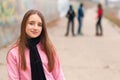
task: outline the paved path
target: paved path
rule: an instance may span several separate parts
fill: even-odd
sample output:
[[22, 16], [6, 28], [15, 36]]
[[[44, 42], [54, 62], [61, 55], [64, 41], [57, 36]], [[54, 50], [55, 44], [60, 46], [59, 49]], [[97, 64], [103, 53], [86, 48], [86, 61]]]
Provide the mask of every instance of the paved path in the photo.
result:
[[[67, 20], [65, 18], [58, 22], [58, 26], [57, 24], [56, 27], [49, 29], [48, 28], [49, 34], [58, 51], [62, 64], [62, 65], [66, 79], [67, 80], [120, 80], [120, 38], [119, 29], [113, 24], [104, 18], [103, 21], [104, 36], [100, 37], [96, 37], [95, 34], [95, 24], [96, 10], [94, 7], [93, 9], [89, 9], [84, 12], [86, 13], [85, 15], [83, 29], [84, 36], [80, 36], [72, 37], [71, 33], [68, 37], [64, 37], [64, 35], [66, 31], [66, 24]], [[77, 32], [77, 20], [76, 18], [75, 27], [75, 32]]]
[[[48, 31], [50, 38], [56, 47], [56, 48], [62, 64], [62, 66], [66, 80], [120, 80], [120, 38], [119, 29], [113, 24], [104, 18], [103, 21], [104, 36], [100, 37], [96, 37], [95, 34], [95, 24], [96, 10], [97, 9], [93, 8], [85, 11], [85, 16], [84, 20], [83, 31], [84, 35], [82, 36], [78, 36], [77, 34], [74, 38], [71, 34], [67, 37], [64, 36], [64, 35], [66, 31], [66, 22], [67, 22], [66, 18], [62, 18], [59, 22], [58, 20], [57, 24], [53, 26], [55, 27], [48, 28]], [[6, 54], [9, 47], [7, 47], [0, 50], [0, 80], [7, 80], [7, 74], [5, 60]], [[75, 32], [77, 32], [77, 19], [75, 19]]]

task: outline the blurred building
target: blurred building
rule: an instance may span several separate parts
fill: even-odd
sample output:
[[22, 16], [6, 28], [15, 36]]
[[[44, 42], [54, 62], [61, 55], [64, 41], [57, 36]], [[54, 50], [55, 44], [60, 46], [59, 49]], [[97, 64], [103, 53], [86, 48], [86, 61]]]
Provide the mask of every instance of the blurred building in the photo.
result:
[[0, 47], [1, 47], [16, 39], [17, 37], [18, 39], [20, 28], [20, 24], [24, 14], [30, 9], [35, 9], [40, 10], [43, 14], [47, 23], [53, 20], [58, 18], [60, 16], [64, 15], [67, 9], [68, 8], [66, 8], [68, 4], [68, 0], [0, 0]]

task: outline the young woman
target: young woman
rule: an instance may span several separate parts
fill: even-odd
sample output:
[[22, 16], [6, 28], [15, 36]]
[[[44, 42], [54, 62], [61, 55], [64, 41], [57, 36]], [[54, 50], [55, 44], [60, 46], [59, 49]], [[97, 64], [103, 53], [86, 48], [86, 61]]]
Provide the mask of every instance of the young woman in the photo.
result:
[[102, 36], [103, 35], [103, 31], [101, 23], [103, 12], [102, 6], [99, 2], [98, 6], [97, 17], [96, 32], [96, 36]]
[[37, 10], [29, 10], [24, 16], [21, 25], [21, 31], [20, 36], [18, 40], [15, 44], [9, 51], [7, 57], [7, 62], [8, 76], [8, 80], [64, 80], [64, 76], [62, 71], [60, 62], [55, 50], [55, 49], [49, 39], [48, 36], [44, 19], [43, 15]]

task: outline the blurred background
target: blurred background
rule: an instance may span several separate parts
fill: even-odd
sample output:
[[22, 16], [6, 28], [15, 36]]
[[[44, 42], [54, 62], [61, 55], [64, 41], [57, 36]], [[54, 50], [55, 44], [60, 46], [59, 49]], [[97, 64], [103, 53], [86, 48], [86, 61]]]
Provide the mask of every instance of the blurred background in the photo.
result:
[[25, 12], [30, 9], [37, 9], [41, 11], [44, 15], [47, 23], [51, 23], [50, 22], [58, 19], [62, 17], [66, 14], [67, 11], [69, 6], [72, 3], [69, 1], [73, 1], [77, 3], [73, 5], [75, 9], [77, 12], [78, 3], [83, 2], [84, 2], [85, 6], [85, 8], [89, 8], [95, 6], [99, 2], [103, 4], [104, 8], [104, 16], [106, 17], [118, 25], [120, 25], [119, 21], [120, 19], [120, 8], [119, 3], [120, 5], [120, 0], [49, 0], [51, 1], [45, 0], [14, 0], [0, 0], [0, 47], [4, 46], [10, 42], [14, 40], [18, 37], [19, 33], [20, 26], [21, 20]]
[[[48, 23], [59, 18], [64, 16], [66, 13], [68, 9], [70, 2], [70, 1], [83, 2], [88, 5], [85, 5], [85, 7], [91, 7], [95, 5], [96, 5], [96, 3], [100, 2], [104, 5], [104, 9], [105, 13], [104, 11], [105, 16], [117, 24], [120, 25], [119, 21], [118, 21], [120, 18], [120, 8], [119, 3], [120, 5], [120, 0], [69, 0], [71, 1], [67, 0], [49, 0], [51, 1], [45, 0], [16, 0], [18, 1], [14, 0], [0, 0], [0, 47], [4, 46], [8, 43], [14, 40], [19, 35], [19, 31], [21, 19], [26, 11], [30, 9], [37, 9], [41, 11], [44, 15], [47, 22]], [[77, 8], [77, 5], [76, 6]]]

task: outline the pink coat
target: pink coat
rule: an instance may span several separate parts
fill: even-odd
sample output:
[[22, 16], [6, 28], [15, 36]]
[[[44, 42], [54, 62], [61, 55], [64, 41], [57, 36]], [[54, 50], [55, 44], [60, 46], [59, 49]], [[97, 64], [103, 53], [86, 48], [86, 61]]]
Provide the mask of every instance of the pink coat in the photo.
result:
[[[30, 59], [29, 55], [29, 51], [27, 48], [25, 52], [26, 59], [27, 69], [26, 71], [21, 70], [20, 71], [18, 67], [19, 63], [18, 52], [18, 47], [16, 47], [12, 49], [8, 52], [7, 61], [8, 76], [8, 80], [31, 80], [31, 72], [30, 61], [29, 57]], [[39, 52], [41, 56], [42, 61], [45, 74], [47, 80], [65, 80], [64, 77], [60, 63], [58, 56], [56, 56], [55, 62], [55, 66], [52, 72], [50, 72], [48, 71], [48, 67], [47, 63], [48, 63], [47, 57], [44, 52], [41, 48], [42, 47], [38, 47], [38, 45], [40, 45], [39, 43], [37, 46]]]

